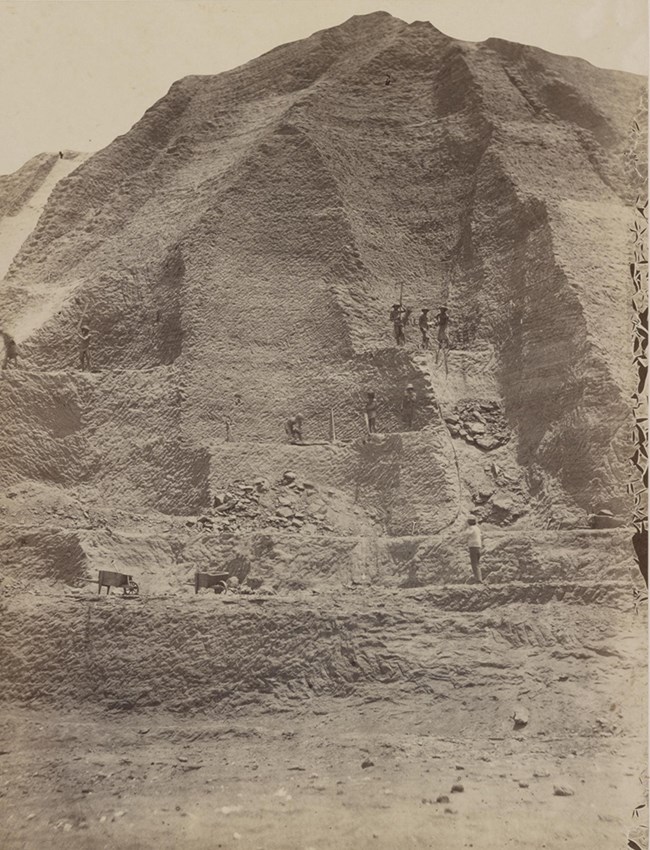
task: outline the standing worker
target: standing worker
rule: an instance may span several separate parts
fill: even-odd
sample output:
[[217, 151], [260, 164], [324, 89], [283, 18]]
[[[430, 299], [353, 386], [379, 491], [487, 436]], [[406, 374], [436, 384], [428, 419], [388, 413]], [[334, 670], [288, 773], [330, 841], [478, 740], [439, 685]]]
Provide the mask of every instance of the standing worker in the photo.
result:
[[475, 517], [468, 518], [467, 541], [471, 565], [475, 581], [478, 583], [483, 583], [480, 562], [482, 547], [482, 538], [480, 528]]
[[399, 304], [393, 304], [390, 314], [390, 319], [393, 324], [393, 328], [396, 344], [401, 347], [405, 342], [404, 325], [404, 308]]
[[402, 409], [407, 429], [412, 430], [415, 418], [415, 414], [417, 398], [415, 390], [412, 384], [408, 384], [402, 399]]
[[18, 349], [14, 338], [9, 334], [3, 331], [1, 333], [3, 340], [5, 351], [2, 368], [2, 370], [6, 370], [10, 363], [14, 366], [18, 366]]
[[376, 433], [376, 425], [377, 403], [374, 391], [369, 391], [367, 394], [367, 399], [365, 407], [365, 420], [367, 433], [370, 435]]
[[302, 433], [302, 428], [303, 418], [300, 413], [288, 419], [285, 425], [285, 430], [291, 444], [302, 444], [303, 440]]
[[422, 337], [422, 349], [429, 349], [429, 334], [430, 322], [428, 314], [428, 308], [423, 308], [419, 317], [419, 326]]
[[449, 347], [449, 340], [447, 330], [450, 319], [447, 312], [447, 307], [440, 307], [435, 320], [438, 327], [438, 332], [437, 336], [438, 344], [438, 349], [436, 355], [436, 365], [438, 362], [440, 353], [442, 350], [446, 373], [448, 373], [448, 367], [447, 354]]

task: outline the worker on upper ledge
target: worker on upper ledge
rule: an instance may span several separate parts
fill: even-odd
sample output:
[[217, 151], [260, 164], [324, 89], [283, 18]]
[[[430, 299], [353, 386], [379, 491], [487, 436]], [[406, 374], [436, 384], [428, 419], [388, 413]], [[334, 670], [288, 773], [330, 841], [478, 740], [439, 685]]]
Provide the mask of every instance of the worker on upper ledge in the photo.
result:
[[303, 417], [301, 414], [297, 414], [288, 419], [285, 424], [285, 430], [291, 444], [298, 445], [303, 443], [302, 430]]
[[393, 324], [393, 328], [396, 344], [400, 346], [404, 345], [406, 341], [404, 329], [408, 323], [411, 310], [402, 306], [401, 304], [393, 304], [390, 312], [389, 317]]

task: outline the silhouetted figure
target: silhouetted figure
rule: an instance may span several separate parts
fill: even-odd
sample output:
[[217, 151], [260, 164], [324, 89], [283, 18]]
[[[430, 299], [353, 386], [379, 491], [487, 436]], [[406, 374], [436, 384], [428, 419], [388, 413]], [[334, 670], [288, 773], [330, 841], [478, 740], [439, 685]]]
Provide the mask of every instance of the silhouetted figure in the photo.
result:
[[406, 342], [405, 337], [404, 328], [407, 322], [410, 311], [407, 310], [399, 304], [393, 304], [390, 312], [389, 317], [393, 324], [393, 328], [396, 344], [401, 347]]
[[367, 394], [367, 398], [364, 415], [365, 419], [367, 433], [370, 434], [376, 433], [376, 427], [377, 403], [374, 391], [369, 391]]
[[483, 583], [480, 562], [482, 547], [482, 538], [480, 529], [476, 519], [473, 517], [468, 518], [467, 542], [470, 556], [470, 561], [475, 581], [478, 583]]
[[2, 331], [1, 333], [3, 340], [5, 351], [3, 361], [2, 370], [6, 370], [11, 365], [15, 368], [18, 364], [18, 350], [17, 345], [13, 337], [6, 332]]
[[449, 349], [449, 340], [447, 330], [450, 321], [446, 307], [440, 307], [437, 315], [435, 319], [438, 329], [437, 337], [438, 343], [438, 347], [436, 355], [436, 365], [438, 362], [440, 353], [442, 352], [445, 365], [445, 370], [448, 375], [448, 366], [447, 353]]
[[428, 308], [423, 308], [419, 317], [418, 322], [422, 338], [422, 349], [428, 349], [430, 340], [429, 336], [430, 322], [428, 314]]
[[297, 414], [294, 416], [289, 418], [285, 424], [285, 430], [291, 444], [301, 444], [303, 440], [302, 433], [302, 428], [303, 418], [301, 414]]
[[407, 429], [411, 430], [413, 427], [415, 416], [417, 400], [417, 395], [412, 384], [408, 384], [405, 390], [402, 400], [402, 411]]

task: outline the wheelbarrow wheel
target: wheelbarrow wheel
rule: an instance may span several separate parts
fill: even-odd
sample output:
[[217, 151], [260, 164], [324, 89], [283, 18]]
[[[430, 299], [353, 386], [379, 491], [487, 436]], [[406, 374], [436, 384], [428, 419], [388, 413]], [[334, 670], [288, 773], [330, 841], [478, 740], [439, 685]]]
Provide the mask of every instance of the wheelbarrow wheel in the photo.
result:
[[227, 590], [227, 586], [226, 582], [221, 581], [214, 585], [214, 590], [215, 594], [219, 594], [223, 593]]
[[139, 595], [139, 585], [135, 582], [131, 582], [124, 587], [124, 595], [130, 597], [134, 597]]

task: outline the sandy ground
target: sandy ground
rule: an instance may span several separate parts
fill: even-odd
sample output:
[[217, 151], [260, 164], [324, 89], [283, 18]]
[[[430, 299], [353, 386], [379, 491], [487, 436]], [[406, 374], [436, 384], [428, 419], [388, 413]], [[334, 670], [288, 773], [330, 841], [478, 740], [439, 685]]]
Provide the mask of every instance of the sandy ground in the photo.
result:
[[[633, 810], [644, 802], [644, 749], [638, 742], [609, 735], [574, 738], [540, 734], [531, 739], [524, 732], [469, 740], [465, 736], [440, 737], [434, 712], [424, 699], [371, 703], [352, 700], [322, 700], [285, 713], [253, 713], [185, 719], [176, 716], [69, 713], [12, 708], [2, 715], [0, 839], [6, 850], [43, 848], [247, 848], [432, 848], [624, 848], [630, 833], [643, 842], [646, 809]], [[555, 786], [570, 787], [573, 796], [555, 796]], [[454, 783], [461, 783], [463, 792], [451, 792]]]

